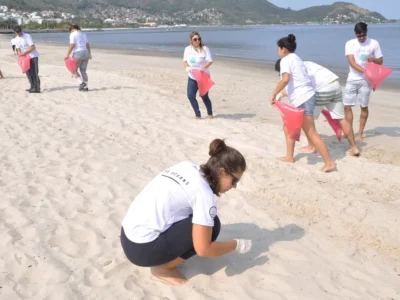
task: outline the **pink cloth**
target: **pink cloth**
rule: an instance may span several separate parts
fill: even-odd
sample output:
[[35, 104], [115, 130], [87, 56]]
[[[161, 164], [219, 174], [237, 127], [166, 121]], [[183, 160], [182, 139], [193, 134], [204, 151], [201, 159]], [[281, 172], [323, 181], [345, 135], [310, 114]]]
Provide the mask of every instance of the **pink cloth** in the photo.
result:
[[192, 70], [192, 74], [193, 74], [197, 82], [200, 96], [207, 94], [211, 87], [215, 84], [211, 79], [209, 74], [205, 72], [203, 72], [199, 70]]
[[392, 73], [393, 69], [373, 63], [368, 63], [364, 71], [365, 76], [367, 80], [371, 83], [373, 90], [375, 91], [378, 86]]
[[329, 124], [334, 131], [336, 135], [338, 140], [341, 141], [342, 137], [342, 129], [338, 120], [332, 118], [329, 112], [329, 111], [324, 109], [323, 111], [322, 109], [322, 113], [327, 120]]
[[77, 63], [76, 59], [75, 59], [71, 57], [70, 57], [66, 59], [65, 60], [65, 64], [67, 68], [71, 73], [75, 73], [77, 69]]
[[294, 140], [299, 141], [300, 139], [301, 132], [304, 114], [304, 109], [295, 107], [289, 104], [280, 101], [276, 101], [275, 104], [281, 114], [282, 119], [286, 128], [288, 132], [289, 137]]
[[26, 73], [30, 68], [30, 61], [31, 59], [28, 55], [18, 56], [18, 63], [21, 68], [22, 72], [22, 73]]

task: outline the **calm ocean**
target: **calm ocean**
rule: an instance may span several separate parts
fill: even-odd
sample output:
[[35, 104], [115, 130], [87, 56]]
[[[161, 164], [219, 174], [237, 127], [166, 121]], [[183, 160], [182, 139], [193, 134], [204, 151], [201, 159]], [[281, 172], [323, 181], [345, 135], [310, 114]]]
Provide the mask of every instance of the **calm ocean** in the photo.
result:
[[[210, 27], [192, 27], [167, 29], [163, 28], [103, 31], [99, 32], [88, 32], [88, 37], [92, 46], [137, 50], [160, 51], [174, 53], [182, 56], [184, 48], [188, 43], [189, 33], [194, 30], [199, 31], [204, 41], [210, 48], [214, 57], [225, 57], [249, 60], [259, 60], [271, 63], [277, 59], [276, 40], [290, 33], [296, 34], [298, 44], [297, 54], [304, 60], [311, 60], [342, 73], [347, 72], [347, 61], [344, 54], [344, 49], [346, 41], [354, 37], [353, 29], [354, 25], [292, 25], [288, 26], [232, 26]], [[400, 79], [400, 24], [370, 24], [369, 29], [369, 37], [379, 40], [384, 56], [384, 65], [395, 69], [390, 78], [395, 80]], [[33, 34], [37, 43], [46, 42], [44, 43], [68, 44], [68, 33], [63, 33]]]

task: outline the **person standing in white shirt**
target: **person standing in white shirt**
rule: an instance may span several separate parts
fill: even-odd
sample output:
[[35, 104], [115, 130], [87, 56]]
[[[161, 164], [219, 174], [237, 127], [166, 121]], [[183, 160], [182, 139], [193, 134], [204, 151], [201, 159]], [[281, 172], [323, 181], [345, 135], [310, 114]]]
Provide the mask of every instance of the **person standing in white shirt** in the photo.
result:
[[165, 170], [155, 177], [136, 197], [131, 204], [122, 223], [121, 234], [121, 244], [127, 259], [135, 265], [143, 267], [151, 267], [152, 275], [168, 283], [176, 285], [187, 282], [186, 278], [177, 270], [177, 266], [196, 254], [202, 257], [214, 258], [222, 256], [235, 250], [242, 254], [249, 251], [252, 245], [251, 240], [237, 239], [224, 242], [216, 242], [220, 230], [221, 224], [217, 214], [217, 206], [215, 197], [236, 187], [246, 169], [246, 161], [242, 154], [234, 148], [227, 146], [223, 140], [216, 139], [211, 142], [209, 149], [210, 157], [206, 164], [199, 166], [189, 161], [184, 161]]
[[[327, 109], [333, 119], [338, 120], [343, 131], [349, 142], [351, 149], [347, 154], [354, 156], [359, 156], [360, 153], [355, 141], [353, 129], [350, 123], [345, 119], [344, 110], [344, 106], [342, 100], [342, 90], [338, 80], [340, 78], [328, 69], [316, 63], [309, 61], [304, 61], [304, 66], [305, 65], [315, 91], [316, 104], [314, 114], [314, 119], [318, 119], [319, 116], [323, 109]], [[315, 147], [309, 138], [308, 140], [308, 145], [301, 148], [301, 152], [306, 153], [315, 153]], [[280, 65], [281, 59], [278, 59], [275, 65], [275, 70], [280, 72]], [[288, 95], [286, 91], [281, 91], [283, 97]]]
[[[292, 105], [304, 109], [304, 115], [302, 128], [308, 138], [320, 153], [326, 164], [321, 169], [322, 172], [328, 172], [336, 170], [336, 166], [331, 158], [325, 143], [316, 131], [313, 114], [315, 109], [315, 92], [303, 61], [294, 53], [297, 47], [296, 38], [292, 33], [287, 36], [277, 41], [278, 53], [281, 58], [280, 67], [281, 80], [273, 92], [270, 101], [272, 105], [279, 100], [278, 95], [287, 87], [289, 99]], [[294, 151], [295, 141], [288, 134], [286, 127], [284, 125], [285, 139], [286, 137], [287, 151], [286, 156], [278, 158], [280, 161], [294, 163]]]
[[29, 34], [22, 32], [22, 28], [18, 25], [14, 26], [14, 32], [18, 35], [15, 39], [17, 55], [22, 56], [28, 55], [31, 59], [30, 60], [30, 69], [26, 73], [30, 84], [30, 88], [26, 90], [30, 93], [40, 93], [40, 89], [39, 66], [39, 54], [37, 50], [34, 42], [32, 38]]
[[356, 38], [347, 42], [345, 46], [345, 54], [350, 65], [350, 69], [347, 80], [343, 101], [345, 108], [345, 112], [346, 118], [353, 127], [353, 116], [352, 107], [356, 105], [357, 96], [359, 96], [359, 101], [361, 109], [359, 130], [357, 140], [362, 140], [364, 129], [366, 125], [369, 113], [368, 108], [372, 87], [364, 75], [364, 70], [368, 62], [375, 63], [381, 65], [383, 64], [383, 55], [379, 43], [375, 40], [367, 37], [368, 28], [366, 23], [360, 22], [356, 24], [354, 29]]
[[[185, 48], [183, 60], [185, 69], [188, 74], [187, 96], [195, 113], [195, 119], [201, 119], [201, 114], [198, 103], [196, 98], [196, 94], [198, 90], [198, 85], [196, 80], [194, 76], [191, 71], [194, 69], [196, 69], [210, 74], [209, 68], [212, 63], [212, 58], [211, 53], [208, 47], [204, 45], [201, 37], [198, 32], [192, 32], [189, 37], [191, 45]], [[213, 119], [212, 103], [207, 93], [201, 97], [207, 109], [208, 119]]]
[[[89, 61], [92, 58], [90, 45], [87, 38], [86, 34], [81, 31], [79, 25], [72, 24], [69, 30], [70, 34], [69, 39], [70, 43], [68, 49], [65, 59], [68, 59], [72, 52], [72, 57], [77, 60], [77, 69], [75, 73], [74, 72], [74, 77], [78, 80], [79, 84], [79, 91], [89, 91], [87, 69]], [[81, 72], [79, 74], [78, 68]]]

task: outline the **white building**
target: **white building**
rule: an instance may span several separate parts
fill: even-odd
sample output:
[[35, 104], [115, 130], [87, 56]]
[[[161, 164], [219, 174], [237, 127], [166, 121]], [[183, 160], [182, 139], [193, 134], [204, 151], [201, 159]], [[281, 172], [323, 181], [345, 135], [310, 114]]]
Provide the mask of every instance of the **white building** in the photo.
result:
[[0, 6], [0, 11], [5, 12], [9, 11], [8, 10], [8, 7], [6, 6]]
[[38, 16], [35, 15], [35, 16], [30, 17], [30, 21], [40, 23], [38, 24], [42, 24], [43, 20], [42, 17]]

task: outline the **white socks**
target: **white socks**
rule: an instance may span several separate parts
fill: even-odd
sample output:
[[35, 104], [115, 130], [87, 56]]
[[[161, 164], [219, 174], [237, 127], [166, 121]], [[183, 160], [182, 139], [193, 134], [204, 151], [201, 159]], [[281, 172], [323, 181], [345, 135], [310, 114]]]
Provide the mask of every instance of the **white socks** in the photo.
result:
[[80, 77], [78, 78], [77, 79], [80, 84], [84, 83], [83, 82], [83, 81], [81, 77]]

